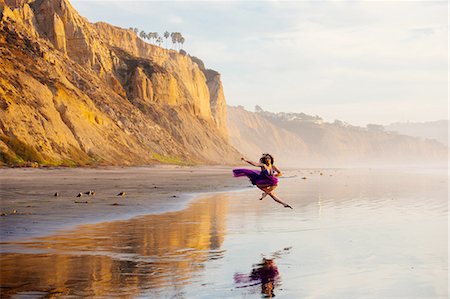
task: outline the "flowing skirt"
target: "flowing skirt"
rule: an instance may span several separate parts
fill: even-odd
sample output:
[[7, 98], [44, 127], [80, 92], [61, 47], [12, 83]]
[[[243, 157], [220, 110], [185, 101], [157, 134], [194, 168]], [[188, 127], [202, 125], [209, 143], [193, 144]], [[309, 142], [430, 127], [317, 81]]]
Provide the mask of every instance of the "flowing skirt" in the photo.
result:
[[244, 176], [248, 177], [253, 185], [274, 186], [278, 184], [278, 180], [275, 176], [269, 175], [268, 175], [267, 171], [258, 171], [247, 169], [234, 169], [232, 174], [236, 177], [239, 177]]

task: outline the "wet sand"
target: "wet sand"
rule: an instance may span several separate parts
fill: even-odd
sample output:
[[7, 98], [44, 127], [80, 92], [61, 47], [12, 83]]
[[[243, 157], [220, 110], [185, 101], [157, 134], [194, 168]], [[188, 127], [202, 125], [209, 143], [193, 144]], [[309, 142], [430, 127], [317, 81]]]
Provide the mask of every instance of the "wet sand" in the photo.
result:
[[[190, 167], [163, 166], [159, 167], [99, 168], [94, 169], [82, 168], [32, 169], [25, 168], [7, 169], [0, 169], [0, 212], [8, 215], [0, 217], [0, 235], [2, 241], [16, 240], [41, 235], [45, 235], [51, 232], [72, 227], [78, 224], [127, 219], [139, 215], [153, 214], [182, 209], [193, 197], [204, 192], [213, 192], [243, 188], [249, 185], [246, 181], [236, 180], [232, 177], [230, 167]], [[83, 194], [89, 191], [95, 191], [95, 195], [91, 196]], [[121, 192], [125, 192], [125, 196], [116, 196]], [[53, 196], [57, 191], [60, 196]], [[76, 197], [81, 192], [84, 196]]]
[[[260, 193], [254, 188], [239, 192], [228, 192], [206, 195], [186, 203], [184, 209], [125, 220], [88, 224], [45, 236], [14, 242], [2, 242], [0, 260], [1, 291], [4, 296], [25, 295], [35, 298], [47, 296], [155, 298], [255, 298], [276, 296], [280, 298], [448, 298], [448, 207], [447, 170], [361, 170], [300, 170], [286, 171], [286, 177], [280, 181], [279, 196], [293, 205], [294, 210], [285, 209], [271, 200], [257, 200]], [[232, 178], [231, 183], [239, 181], [246, 187], [247, 181]]]

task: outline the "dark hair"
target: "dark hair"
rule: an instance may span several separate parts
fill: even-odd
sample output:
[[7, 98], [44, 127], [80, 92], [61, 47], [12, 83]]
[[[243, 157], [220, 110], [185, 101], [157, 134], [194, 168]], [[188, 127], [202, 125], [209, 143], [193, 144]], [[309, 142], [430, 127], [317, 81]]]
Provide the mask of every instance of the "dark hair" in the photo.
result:
[[266, 157], [269, 157], [270, 159], [271, 164], [273, 165], [274, 163], [274, 158], [272, 157], [273, 156], [267, 153], [263, 153], [261, 158], [260, 159], [260, 163], [262, 164], [266, 164]]

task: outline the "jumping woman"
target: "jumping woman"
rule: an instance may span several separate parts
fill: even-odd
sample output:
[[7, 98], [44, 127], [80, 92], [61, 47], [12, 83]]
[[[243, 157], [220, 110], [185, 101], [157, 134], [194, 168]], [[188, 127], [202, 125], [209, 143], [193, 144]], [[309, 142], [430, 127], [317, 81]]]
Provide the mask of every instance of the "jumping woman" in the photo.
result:
[[256, 167], [260, 167], [262, 171], [258, 171], [247, 169], [234, 169], [233, 173], [235, 177], [246, 176], [249, 178], [253, 185], [255, 185], [264, 192], [260, 200], [264, 199], [268, 194], [275, 201], [281, 204], [286, 208], [292, 208], [290, 205], [284, 202], [275, 195], [273, 191], [277, 188], [278, 184], [278, 177], [282, 175], [281, 171], [274, 165], [273, 166], [274, 161], [273, 157], [269, 154], [263, 154], [258, 163], [257, 163], [241, 158], [241, 160], [252, 165]]

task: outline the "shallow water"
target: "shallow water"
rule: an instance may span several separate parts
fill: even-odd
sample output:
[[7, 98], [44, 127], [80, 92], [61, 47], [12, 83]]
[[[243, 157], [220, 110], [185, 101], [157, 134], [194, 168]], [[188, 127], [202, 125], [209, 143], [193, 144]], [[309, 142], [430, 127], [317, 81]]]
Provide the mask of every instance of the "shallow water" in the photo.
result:
[[72, 230], [26, 242], [1, 244], [0, 268], [2, 296], [26, 295], [32, 297], [67, 295], [72, 296], [168, 298], [253, 298], [277, 296], [285, 298], [448, 298], [448, 236], [447, 232], [448, 210], [447, 170], [434, 171], [330, 170], [295, 170], [286, 173], [287, 178], [281, 180], [278, 195], [293, 206], [294, 210], [285, 209], [270, 199], [258, 200], [260, 193], [255, 189], [244, 192], [218, 194], [193, 201], [187, 208], [181, 211], [93, 225], [84, 225]]

